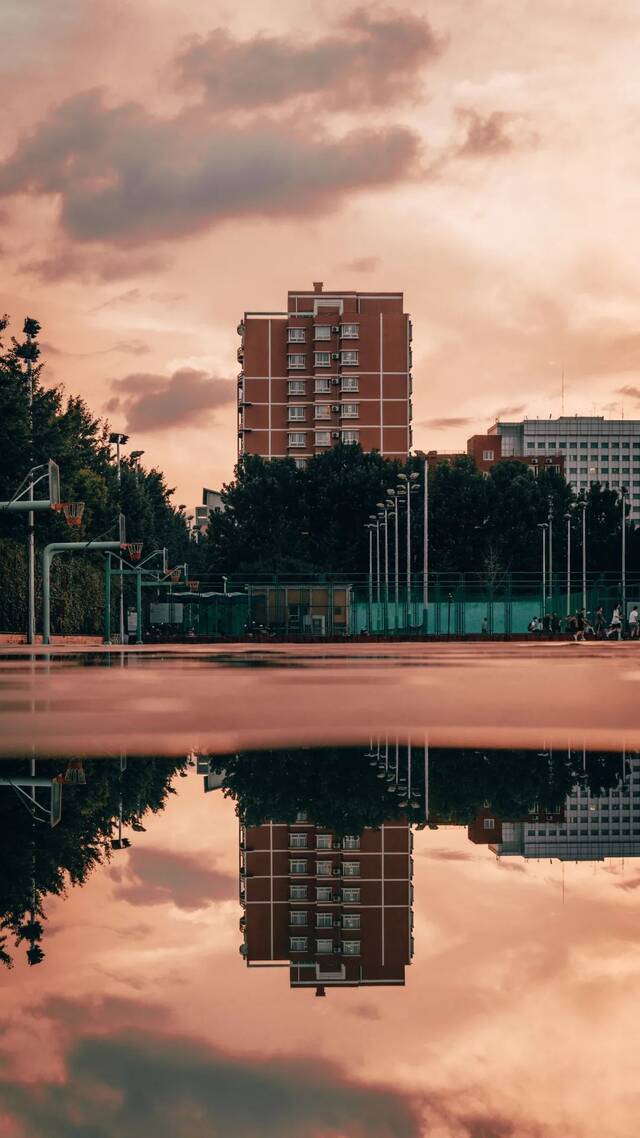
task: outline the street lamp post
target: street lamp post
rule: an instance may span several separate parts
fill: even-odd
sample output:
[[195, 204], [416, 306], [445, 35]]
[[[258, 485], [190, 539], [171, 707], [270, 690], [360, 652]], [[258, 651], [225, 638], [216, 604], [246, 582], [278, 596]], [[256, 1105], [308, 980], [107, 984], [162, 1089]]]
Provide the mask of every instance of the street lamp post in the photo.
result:
[[384, 556], [384, 621], [385, 631], [388, 631], [388, 611], [389, 589], [389, 572], [388, 549], [388, 517], [386, 504], [382, 503], [376, 503], [380, 510], [378, 516], [379, 524], [384, 530], [384, 544], [383, 548]]
[[621, 487], [621, 525], [622, 529], [621, 540], [621, 593], [622, 611], [621, 615], [622, 625], [622, 632], [624, 633], [627, 615], [626, 608], [626, 528], [626, 508], [627, 486]]
[[553, 500], [550, 494], [548, 497], [548, 522], [549, 544], [549, 575], [548, 579], [549, 589], [549, 606], [551, 612], [553, 609], [553, 520], [554, 516], [553, 505]]
[[548, 523], [539, 523], [538, 528], [542, 534], [542, 617], [543, 621], [546, 613], [546, 535], [548, 527]]
[[372, 523], [367, 523], [364, 528], [368, 531], [369, 541], [369, 561], [368, 584], [368, 599], [369, 621], [369, 633], [372, 629], [372, 614], [373, 592], [373, 527]]
[[[120, 495], [121, 481], [121, 462], [120, 447], [128, 441], [129, 436], [120, 432], [112, 432], [109, 436], [109, 443], [116, 445], [116, 466], [118, 490]], [[119, 626], [120, 644], [124, 645], [124, 577], [121, 575], [120, 582]], [[122, 511], [122, 502], [120, 499], [119, 507]]]
[[379, 520], [377, 515], [370, 515], [370, 522], [375, 523], [376, 535], [376, 603], [380, 604], [380, 557], [379, 534]]
[[586, 516], [587, 502], [586, 499], [580, 503], [582, 511], [582, 609], [586, 617], [587, 599], [587, 564], [586, 541]]
[[396, 625], [399, 602], [399, 536], [398, 532], [399, 518], [399, 501], [395, 489], [387, 489], [386, 492], [393, 506], [393, 510], [395, 538], [394, 555], [395, 555], [394, 572], [394, 594], [396, 613]]
[[428, 577], [429, 569], [429, 521], [428, 517], [429, 483], [429, 476], [428, 457], [425, 452], [417, 450], [415, 455], [423, 461], [423, 606], [425, 617], [425, 630], [428, 631], [428, 617], [429, 595]]
[[[420, 475], [414, 472], [407, 476], [403, 474], [398, 475], [399, 485], [399, 489], [404, 492], [406, 499], [407, 514], [406, 547], [407, 567], [406, 572], [407, 606], [411, 604], [411, 589], [412, 585], [411, 564], [411, 493], [416, 487], [413, 485]], [[410, 623], [409, 614], [409, 606], [407, 611], [408, 615], [408, 624]]]
[[567, 562], [566, 585], [566, 612], [567, 618], [570, 614], [571, 608], [571, 513], [567, 512], [564, 516], [567, 523]]

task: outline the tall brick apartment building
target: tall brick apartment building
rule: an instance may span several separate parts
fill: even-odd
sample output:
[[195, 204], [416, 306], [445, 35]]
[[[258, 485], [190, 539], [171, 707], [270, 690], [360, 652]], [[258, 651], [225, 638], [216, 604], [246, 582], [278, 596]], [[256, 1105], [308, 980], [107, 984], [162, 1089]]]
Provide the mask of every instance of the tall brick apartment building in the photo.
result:
[[310, 822], [301, 814], [295, 824], [271, 823], [240, 829], [240, 899], [245, 913], [241, 919], [243, 938], [240, 950], [249, 966], [278, 964], [289, 969], [291, 988], [313, 988], [321, 996], [326, 987], [351, 987], [365, 985], [404, 985], [405, 968], [413, 956], [412, 871], [412, 834], [407, 820], [382, 824], [379, 830], [365, 829], [360, 836], [337, 839], [334, 834]]
[[359, 442], [364, 450], [376, 450], [390, 458], [406, 459], [411, 445], [411, 321], [404, 311], [403, 293], [324, 292], [322, 282], [315, 282], [312, 291], [289, 291], [286, 313], [246, 312], [238, 330], [242, 340], [237, 355], [242, 368], [238, 378], [238, 414], [239, 454], [259, 454], [266, 458], [293, 457], [299, 466], [339, 442]]

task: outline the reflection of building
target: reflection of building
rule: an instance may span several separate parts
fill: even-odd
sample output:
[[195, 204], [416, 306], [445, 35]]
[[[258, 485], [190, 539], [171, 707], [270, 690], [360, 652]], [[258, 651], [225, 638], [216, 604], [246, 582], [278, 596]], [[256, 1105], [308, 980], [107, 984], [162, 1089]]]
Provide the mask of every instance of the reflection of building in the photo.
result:
[[405, 967], [412, 959], [412, 836], [408, 821], [397, 821], [382, 825], [379, 830], [365, 829], [360, 837], [337, 838], [330, 832], [307, 821], [301, 814], [295, 824], [270, 823], [254, 827], [241, 827], [240, 842], [241, 901], [245, 910], [241, 925], [245, 935], [241, 950], [249, 966], [277, 963], [289, 967], [292, 988], [315, 988], [318, 995], [327, 987], [404, 984]]
[[311, 456], [324, 452], [339, 442], [359, 442], [365, 451], [376, 450], [390, 458], [406, 459], [411, 443], [411, 323], [403, 308], [403, 293], [360, 293], [352, 291], [324, 291], [322, 282], [316, 282], [312, 291], [289, 291], [286, 312], [247, 312], [238, 328], [242, 340], [237, 355], [242, 368], [238, 380], [239, 454], [259, 454], [266, 458], [292, 457], [302, 467]]
[[586, 785], [577, 784], [566, 799], [563, 817], [552, 820], [531, 817], [525, 821], [502, 821], [499, 835], [490, 847], [500, 856], [522, 856], [528, 858], [557, 858], [561, 860], [601, 860], [608, 857], [625, 856], [640, 856], [640, 756], [634, 755], [625, 759], [625, 777], [623, 783], [604, 793], [592, 793]]

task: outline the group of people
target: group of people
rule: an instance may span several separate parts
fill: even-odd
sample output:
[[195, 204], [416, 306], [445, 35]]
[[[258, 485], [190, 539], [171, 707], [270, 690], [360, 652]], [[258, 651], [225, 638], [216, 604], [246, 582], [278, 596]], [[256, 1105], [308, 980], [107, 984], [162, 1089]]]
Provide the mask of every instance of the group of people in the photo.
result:
[[[557, 613], [546, 614], [541, 618], [534, 615], [528, 627], [530, 633], [550, 637], [564, 633], [572, 635], [575, 640], [583, 640], [588, 636], [598, 639], [622, 639], [625, 631], [622, 607], [621, 603], [615, 603], [610, 620], [607, 624], [603, 605], [597, 608], [592, 622], [591, 614], [584, 609], [577, 610], [575, 614], [567, 614], [563, 621]], [[640, 637], [640, 617], [638, 606], [634, 604], [627, 618], [629, 639], [636, 639]]]

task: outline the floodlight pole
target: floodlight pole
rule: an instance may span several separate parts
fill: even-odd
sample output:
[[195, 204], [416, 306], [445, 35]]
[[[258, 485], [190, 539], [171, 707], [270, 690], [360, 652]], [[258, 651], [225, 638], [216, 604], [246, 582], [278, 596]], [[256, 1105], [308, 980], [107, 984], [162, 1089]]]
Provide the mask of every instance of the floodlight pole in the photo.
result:
[[[34, 511], [30, 510], [27, 515], [28, 583], [28, 608], [27, 631], [27, 644], [35, 644], [35, 516]], [[33, 382], [32, 361], [29, 354], [27, 361], [27, 368], [31, 462], [33, 464]], [[33, 482], [30, 478], [28, 499], [33, 502], [34, 494]], [[32, 341], [32, 336], [29, 329], [26, 334], [27, 343], [31, 349]], [[28, 330], [30, 326], [26, 324], [25, 326]]]
[[112, 551], [120, 549], [120, 541], [86, 541], [53, 543], [46, 546], [43, 551], [43, 644], [50, 645], [50, 574], [52, 560], [56, 554], [71, 551], [84, 551], [88, 549], [98, 551]]

